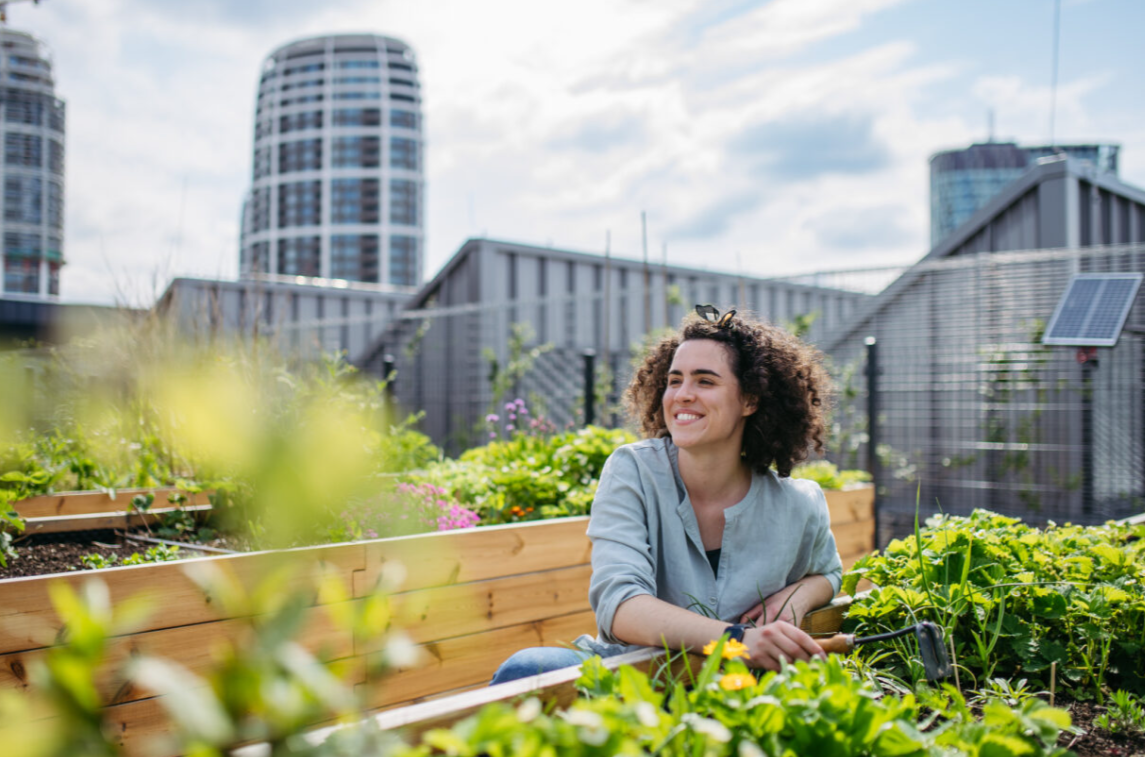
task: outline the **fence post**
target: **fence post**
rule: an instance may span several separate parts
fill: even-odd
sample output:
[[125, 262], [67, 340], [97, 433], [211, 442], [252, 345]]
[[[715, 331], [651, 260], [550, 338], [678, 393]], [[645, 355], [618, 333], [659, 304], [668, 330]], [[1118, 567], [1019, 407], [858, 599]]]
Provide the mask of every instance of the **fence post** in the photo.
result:
[[595, 350], [587, 349], [582, 352], [584, 363], [584, 423], [586, 427], [593, 424], [595, 420]]
[[868, 458], [867, 463], [874, 489], [874, 519], [875, 547], [880, 548], [880, 529], [879, 508], [880, 503], [879, 488], [882, 478], [881, 467], [877, 451], [879, 440], [878, 418], [879, 414], [879, 387], [878, 382], [880, 371], [878, 360], [877, 339], [873, 336], [869, 336], [865, 339], [866, 351], [866, 358], [868, 437]]

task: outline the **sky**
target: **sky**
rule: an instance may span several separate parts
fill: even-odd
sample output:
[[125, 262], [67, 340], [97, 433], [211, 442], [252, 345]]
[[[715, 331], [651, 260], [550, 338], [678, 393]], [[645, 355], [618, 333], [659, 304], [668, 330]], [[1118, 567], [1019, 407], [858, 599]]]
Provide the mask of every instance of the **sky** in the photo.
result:
[[[642, 255], [641, 211], [646, 213], [649, 256], [672, 264], [763, 276], [910, 264], [929, 247], [928, 160], [933, 153], [987, 139], [992, 112], [995, 139], [1042, 145], [1050, 141], [1054, 0], [580, 0], [575, 3], [495, 0], [44, 0], [10, 5], [8, 26], [39, 36], [52, 50], [57, 94], [67, 102], [64, 301], [149, 306], [176, 275], [231, 279], [237, 275], [240, 209], [250, 185], [254, 103], [261, 63], [274, 48], [303, 36], [366, 31], [402, 38], [417, 52], [423, 98], [426, 182], [426, 276], [430, 277], [472, 236], [590, 252], [636, 258]], [[1145, 3], [1135, 0], [1061, 0], [1060, 56], [1053, 128], [1057, 143], [1121, 143], [1121, 179], [1145, 187], [1145, 78], [1137, 36], [1145, 24]]]

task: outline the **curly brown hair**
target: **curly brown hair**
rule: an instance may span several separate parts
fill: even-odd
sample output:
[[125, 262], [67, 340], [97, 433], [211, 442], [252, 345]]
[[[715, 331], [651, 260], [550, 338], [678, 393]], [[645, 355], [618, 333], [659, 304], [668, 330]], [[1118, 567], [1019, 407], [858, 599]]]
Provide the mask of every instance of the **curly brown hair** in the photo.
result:
[[689, 316], [678, 333], [668, 336], [652, 347], [635, 373], [624, 394], [625, 406], [647, 438], [669, 436], [663, 413], [662, 399], [667, 386], [669, 370], [677, 347], [685, 340], [709, 339], [724, 345], [742, 393], [757, 400], [757, 410], [746, 419], [742, 450], [746, 462], [756, 472], [763, 473], [774, 466], [780, 476], [788, 477], [796, 464], [808, 458], [812, 450], [823, 452], [831, 394], [831, 384], [820, 352], [778, 327], [751, 319], [734, 317], [727, 328], [695, 316]]

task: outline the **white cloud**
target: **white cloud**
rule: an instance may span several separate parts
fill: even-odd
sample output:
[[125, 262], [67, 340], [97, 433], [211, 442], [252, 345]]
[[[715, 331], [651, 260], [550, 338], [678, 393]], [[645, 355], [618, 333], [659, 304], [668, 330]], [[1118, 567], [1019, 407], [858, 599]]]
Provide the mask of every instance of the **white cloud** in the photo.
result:
[[[982, 137], [985, 107], [996, 110], [998, 132], [1040, 142], [1048, 124], [1048, 86], [1016, 70], [938, 57], [909, 32], [872, 34], [910, 5], [899, 0], [776, 0], [755, 5], [697, 0], [592, 0], [562, 5], [514, 0], [433, 0], [368, 0], [157, 3], [152, 0], [54, 0], [41, 6], [10, 8], [11, 24], [42, 36], [55, 51], [58, 91], [68, 102], [65, 300], [110, 301], [120, 288], [141, 303], [170, 275], [235, 275], [241, 202], [249, 183], [253, 102], [260, 63], [275, 47], [302, 36], [357, 30], [397, 35], [417, 49], [422, 77], [427, 143], [427, 273], [432, 274], [470, 234], [601, 251], [608, 229], [619, 254], [639, 255], [641, 210], [647, 210], [653, 254], [667, 241], [672, 262], [735, 270], [737, 254], [746, 270], [761, 274], [910, 261], [927, 247], [927, 157]], [[1058, 89], [1058, 135], [1123, 141], [1123, 172], [1145, 173], [1140, 106], [1092, 108], [1110, 84], [1109, 72], [1070, 69]], [[746, 158], [733, 148], [748, 132], [788, 136], [803, 123], [830, 137], [830, 125], [841, 125], [838, 139], [869, 143], [866, 156], [846, 152], [847, 144], [824, 145], [819, 162], [787, 153], [782, 163]], [[893, 231], [864, 246], [847, 237], [864, 212], [881, 214]], [[1107, 12], [1096, 2], [1085, 13]], [[1117, 82], [1122, 91], [1138, 79]]]

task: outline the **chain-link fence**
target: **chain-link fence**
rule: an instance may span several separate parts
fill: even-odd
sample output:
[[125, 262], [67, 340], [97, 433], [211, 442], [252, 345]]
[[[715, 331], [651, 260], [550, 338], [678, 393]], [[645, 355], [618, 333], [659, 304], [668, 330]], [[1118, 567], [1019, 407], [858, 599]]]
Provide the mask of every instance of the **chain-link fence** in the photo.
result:
[[939, 510], [962, 515], [979, 506], [1034, 522], [1098, 522], [1145, 510], [1145, 421], [1143, 417], [1145, 310], [1135, 304], [1117, 347], [1098, 349], [1095, 360], [1080, 361], [1078, 348], [1042, 346], [1041, 335], [1074, 274], [1088, 272], [1137, 272], [1145, 270], [1145, 247], [1139, 245], [1084, 249], [982, 254], [919, 263], [886, 289], [845, 327], [819, 343], [831, 355], [837, 371], [849, 373], [851, 391], [838, 408], [837, 458], [869, 462], [867, 372], [873, 336], [878, 374], [874, 432], [880, 493], [880, 544], [912, 529], [917, 499], [922, 518]]

